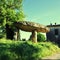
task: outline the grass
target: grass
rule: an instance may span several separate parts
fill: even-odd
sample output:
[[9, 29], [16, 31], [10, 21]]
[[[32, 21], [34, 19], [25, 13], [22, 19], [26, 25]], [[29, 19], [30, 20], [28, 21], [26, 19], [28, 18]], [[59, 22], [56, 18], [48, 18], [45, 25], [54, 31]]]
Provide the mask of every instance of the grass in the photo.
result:
[[43, 57], [51, 55], [60, 51], [60, 47], [59, 49], [58, 46], [50, 42], [44, 42], [34, 43], [30, 41], [25, 41], [27, 42], [23, 41], [15, 41], [3, 39], [0, 39], [0, 60], [38, 60], [42, 58]]

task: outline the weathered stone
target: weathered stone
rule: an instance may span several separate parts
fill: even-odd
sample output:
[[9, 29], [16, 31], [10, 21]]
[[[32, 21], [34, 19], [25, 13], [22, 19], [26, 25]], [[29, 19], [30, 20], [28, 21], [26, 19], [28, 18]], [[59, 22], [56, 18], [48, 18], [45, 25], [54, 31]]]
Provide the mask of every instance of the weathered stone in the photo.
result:
[[37, 31], [33, 31], [32, 34], [32, 38], [31, 38], [33, 42], [37, 43]]
[[37, 32], [46, 32], [44, 33], [49, 32], [49, 28], [48, 28], [45, 26], [37, 23], [25, 21], [20, 21], [22, 22], [15, 22], [14, 25], [19, 29], [24, 30], [22, 31], [32, 32], [31, 38], [29, 38], [33, 40], [32, 41], [36, 43], [37, 41]]
[[24, 31], [32, 32], [32, 31], [36, 30], [38, 32], [48, 32], [49, 30], [50, 29], [45, 26], [37, 23], [24, 21], [20, 21], [22, 22], [16, 22], [14, 23], [16, 27]]

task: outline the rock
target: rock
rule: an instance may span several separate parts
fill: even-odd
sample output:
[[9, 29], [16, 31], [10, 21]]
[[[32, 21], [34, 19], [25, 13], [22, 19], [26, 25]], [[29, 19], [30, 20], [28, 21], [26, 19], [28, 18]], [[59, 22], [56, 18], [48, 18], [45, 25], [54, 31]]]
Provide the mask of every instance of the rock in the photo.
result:
[[49, 32], [49, 28], [48, 28], [45, 26], [37, 23], [25, 21], [20, 21], [22, 22], [16, 22], [14, 23], [16, 27], [24, 31], [31, 32], [35, 30], [38, 32]]
[[49, 28], [48, 28], [45, 26], [37, 23], [25, 21], [21, 21], [19, 22], [15, 22], [14, 25], [19, 29], [24, 30], [22, 31], [32, 32], [32, 36], [31, 34], [32, 38], [31, 36], [32, 41], [36, 43], [37, 41], [37, 32], [45, 32], [43, 33], [49, 32]]

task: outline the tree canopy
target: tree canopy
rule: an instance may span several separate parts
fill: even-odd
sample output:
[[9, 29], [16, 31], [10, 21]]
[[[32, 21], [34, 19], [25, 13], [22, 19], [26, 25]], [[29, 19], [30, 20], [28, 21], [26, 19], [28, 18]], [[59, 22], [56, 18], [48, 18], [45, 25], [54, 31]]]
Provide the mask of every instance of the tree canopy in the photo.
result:
[[1, 25], [5, 25], [7, 23], [11, 23], [16, 21], [20, 21], [23, 20], [24, 16], [24, 14], [22, 8], [22, 0], [0, 0], [0, 23]]
[[[4, 28], [6, 30], [4, 30], [6, 33], [6, 37], [12, 37], [12, 35], [15, 35], [11, 33], [11, 30], [14, 34], [13, 30], [14, 28], [13, 23], [17, 21], [21, 21], [24, 20], [24, 16], [25, 18], [24, 13], [22, 8], [22, 4], [23, 0], [0, 0], [0, 26]], [[4, 34], [3, 33], [3, 35], [4, 35]]]

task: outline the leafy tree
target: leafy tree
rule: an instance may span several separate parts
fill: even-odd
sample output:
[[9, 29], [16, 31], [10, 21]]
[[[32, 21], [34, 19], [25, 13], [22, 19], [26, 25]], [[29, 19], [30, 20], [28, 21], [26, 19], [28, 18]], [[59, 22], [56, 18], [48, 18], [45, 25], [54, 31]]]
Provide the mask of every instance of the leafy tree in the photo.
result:
[[8, 31], [6, 24], [10, 25], [11, 26], [13, 22], [18, 21], [19, 21], [23, 20], [25, 16], [24, 15], [22, 8], [22, 0], [0, 0], [0, 25], [5, 27], [6, 25], [6, 32], [8, 32], [7, 29]]

